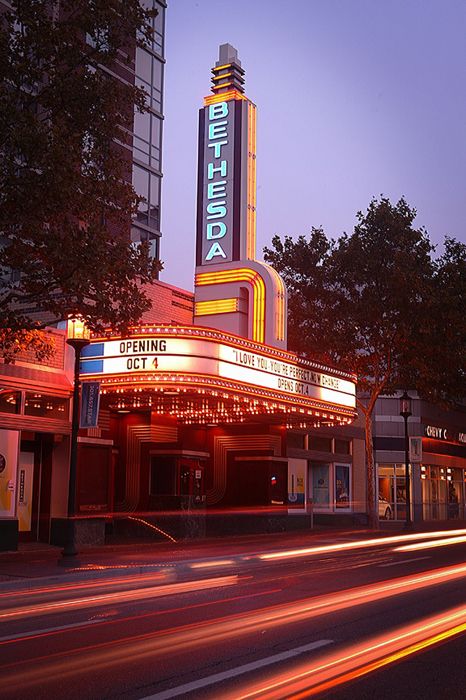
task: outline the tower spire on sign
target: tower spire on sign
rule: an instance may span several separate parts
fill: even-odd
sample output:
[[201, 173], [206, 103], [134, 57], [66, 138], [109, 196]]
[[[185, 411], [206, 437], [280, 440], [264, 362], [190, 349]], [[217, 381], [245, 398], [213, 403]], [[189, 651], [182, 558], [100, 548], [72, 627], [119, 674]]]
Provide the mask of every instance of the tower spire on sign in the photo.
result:
[[256, 105], [244, 95], [244, 72], [236, 50], [231, 44], [221, 44], [218, 58], [212, 70], [212, 94], [204, 98], [204, 105], [199, 114], [198, 200], [194, 323], [231, 333], [279, 348], [286, 348], [286, 289], [278, 273], [269, 266], [256, 259]]
[[244, 93], [244, 71], [241, 66], [241, 62], [238, 57], [238, 51], [231, 45], [227, 43], [219, 46], [219, 58], [212, 70], [212, 93], [217, 94], [227, 92], [233, 89], [237, 89], [240, 93]]

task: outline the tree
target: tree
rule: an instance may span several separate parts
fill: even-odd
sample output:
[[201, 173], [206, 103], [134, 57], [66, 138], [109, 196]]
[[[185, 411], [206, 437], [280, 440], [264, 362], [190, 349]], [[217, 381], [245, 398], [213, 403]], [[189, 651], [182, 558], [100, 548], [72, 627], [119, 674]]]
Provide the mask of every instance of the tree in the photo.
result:
[[450, 405], [454, 402], [464, 402], [466, 395], [466, 361], [465, 357], [466, 337], [466, 244], [446, 236], [443, 254], [434, 261], [434, 285], [430, 303], [426, 308], [428, 319], [423, 331], [424, 339], [424, 353], [418, 365], [418, 373], [417, 380], [422, 394], [430, 400], [443, 405]]
[[[447, 240], [445, 256], [435, 263], [432, 258], [433, 248], [425, 231], [414, 227], [416, 212], [402, 198], [395, 206], [386, 198], [372, 199], [366, 213], [357, 213], [358, 222], [351, 235], [344, 234], [336, 241], [328, 240], [322, 231], [313, 229], [309, 241], [302, 237], [295, 242], [286, 236], [284, 246], [277, 235], [272, 241], [273, 249], [265, 249], [265, 259], [282, 275], [291, 293], [289, 320], [291, 347], [303, 354], [338, 364], [356, 373], [358, 377], [357, 407], [364, 414], [367, 476], [367, 504], [370, 526], [376, 526], [378, 519], [375, 497], [375, 477], [372, 432], [372, 418], [376, 401], [381, 393], [391, 393], [400, 388], [415, 388], [426, 395], [439, 393], [433, 387], [433, 378], [439, 363], [432, 350], [435, 336], [443, 322], [434, 328], [429, 317], [443, 304], [448, 305], [458, 322], [462, 302], [464, 310], [464, 276], [462, 301], [451, 302], [464, 269], [464, 246]], [[464, 321], [453, 339], [449, 333], [452, 366], [444, 369], [450, 376], [460, 376], [461, 355], [464, 347]]]
[[142, 112], [145, 108], [145, 91], [113, 77], [116, 63], [130, 67], [136, 46], [150, 40], [152, 11], [145, 10], [137, 0], [11, 0], [12, 9], [0, 18], [0, 254], [0, 323], [3, 347], [9, 354], [20, 348], [24, 331], [34, 333], [47, 322], [56, 322], [78, 311], [94, 330], [109, 324], [122, 329], [137, 321], [150, 304], [140, 287], [154, 279], [161, 264], [150, 259], [147, 246], [132, 247], [129, 238], [130, 221], [139, 201], [130, 183], [131, 152], [125, 148], [132, 125], [134, 105]]

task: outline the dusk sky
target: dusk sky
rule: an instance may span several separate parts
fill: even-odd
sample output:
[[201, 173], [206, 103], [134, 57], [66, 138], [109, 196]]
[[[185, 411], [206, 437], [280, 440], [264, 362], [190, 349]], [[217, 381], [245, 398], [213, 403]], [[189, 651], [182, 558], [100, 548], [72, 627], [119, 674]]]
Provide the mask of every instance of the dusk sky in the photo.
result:
[[257, 221], [257, 258], [275, 234], [297, 236], [320, 224], [331, 238], [353, 230], [357, 210], [366, 210], [371, 198], [383, 194], [395, 202], [403, 195], [418, 212], [415, 224], [426, 228], [432, 241], [441, 245], [445, 234], [466, 242], [466, 0], [254, 0], [169, 0], [166, 27], [165, 105], [161, 259], [165, 262], [161, 280], [189, 290], [193, 288], [195, 235], [198, 111], [210, 89], [210, 71], [218, 57], [218, 44], [233, 43], [246, 72], [245, 93], [258, 106], [257, 172], [258, 180]]

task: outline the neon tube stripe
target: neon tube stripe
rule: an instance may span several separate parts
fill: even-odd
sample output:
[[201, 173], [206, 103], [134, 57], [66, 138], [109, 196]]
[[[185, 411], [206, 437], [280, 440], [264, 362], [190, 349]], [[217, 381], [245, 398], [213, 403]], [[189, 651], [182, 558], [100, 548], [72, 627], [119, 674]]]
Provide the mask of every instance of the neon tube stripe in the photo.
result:
[[220, 93], [209, 95], [204, 98], [204, 105], [207, 106], [211, 104], [232, 100], [247, 100], [247, 98], [236, 89], [232, 89], [224, 93]]
[[227, 298], [223, 299], [204, 301], [199, 301], [195, 303], [195, 310], [194, 315], [197, 316], [212, 315], [224, 313], [229, 313], [238, 311], [238, 298]]
[[285, 339], [285, 325], [286, 321], [285, 314], [285, 302], [286, 292], [284, 283], [282, 279], [275, 269], [268, 265], [266, 265], [275, 281], [276, 293], [275, 327], [276, 338], [281, 341]]
[[256, 107], [250, 101], [248, 104], [248, 157], [247, 180], [247, 233], [246, 254], [248, 259], [252, 260], [256, 260], [256, 152], [255, 148], [256, 138]]
[[264, 281], [258, 272], [247, 268], [237, 268], [239, 269], [213, 272], [200, 273], [196, 275], [195, 286], [204, 286], [240, 282], [247, 282], [252, 285], [253, 295], [253, 317], [252, 330], [253, 340], [263, 343], [265, 335], [265, 309], [266, 293]]

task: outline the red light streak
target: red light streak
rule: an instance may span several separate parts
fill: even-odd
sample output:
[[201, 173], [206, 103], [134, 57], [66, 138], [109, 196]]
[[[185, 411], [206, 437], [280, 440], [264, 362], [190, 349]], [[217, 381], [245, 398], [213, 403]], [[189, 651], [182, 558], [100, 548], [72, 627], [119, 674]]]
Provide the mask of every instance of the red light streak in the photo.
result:
[[17, 619], [21, 617], [29, 617], [51, 613], [56, 613], [74, 609], [92, 607], [112, 603], [119, 603], [182, 593], [216, 587], [235, 585], [238, 581], [238, 575], [228, 576], [169, 584], [128, 591], [120, 591], [111, 593], [59, 601], [35, 605], [29, 605], [18, 608], [12, 608], [0, 612], [0, 620]]
[[[127, 624], [132, 621], [157, 617], [170, 616], [174, 614], [219, 605], [225, 605], [245, 599], [249, 599], [276, 594], [281, 592], [282, 588], [272, 588], [257, 592], [223, 598], [219, 600], [211, 600], [180, 607], [175, 607], [129, 616], [125, 616], [124, 620]], [[12, 642], [17, 643], [27, 640], [35, 639], [52, 636], [63, 632], [63, 628], [55, 630], [42, 630], [34, 634], [27, 633], [22, 637], [17, 637], [13, 639], [7, 639], [0, 641], [0, 646], [10, 645]], [[91, 620], [90, 624], [98, 624], [100, 628], [109, 626], [119, 622], [116, 618], [111, 619]], [[70, 625], [68, 629], [72, 634], [80, 625]]]
[[[173, 630], [165, 630], [76, 649], [72, 652], [58, 654], [53, 657], [43, 657], [39, 666], [30, 666], [30, 660], [10, 666], [2, 666], [2, 677], [10, 689], [29, 687], [55, 675], [62, 679], [82, 673], [82, 669], [90, 667], [95, 671], [111, 668], [120, 664], [132, 655], [140, 661], [175, 652], [197, 649], [203, 645], [231, 640], [260, 629], [264, 630], [283, 625], [292, 624], [347, 608], [441, 584], [466, 577], [466, 564], [429, 571], [415, 576], [409, 576], [290, 603], [272, 606], [250, 613], [245, 613], [192, 624]], [[218, 580], [217, 586], [230, 579], [237, 581], [236, 576], [208, 580], [212, 583]], [[371, 643], [385, 649], [387, 644], [387, 637]], [[365, 664], [370, 660], [363, 655], [367, 650], [359, 654]], [[393, 649], [387, 649], [386, 653], [393, 652]], [[351, 652], [350, 657], [356, 656], [355, 652]], [[174, 592], [181, 592], [173, 586]], [[335, 664], [341, 663], [341, 656]], [[276, 695], [281, 700], [284, 696]], [[461, 614], [466, 615], [465, 608]]]
[[266, 684], [256, 684], [251, 688], [243, 692], [235, 690], [234, 696], [229, 693], [219, 696], [224, 700], [252, 700], [256, 697], [271, 700], [300, 700], [323, 692], [331, 688], [354, 679], [466, 631], [466, 605], [448, 611], [399, 628], [387, 634], [376, 636], [363, 643], [351, 645], [345, 649], [323, 656], [314, 665], [302, 664], [293, 671], [279, 674], [268, 680]]
[[275, 560], [288, 558], [299, 557], [332, 552], [349, 550], [373, 547], [381, 545], [388, 545], [399, 542], [436, 537], [443, 537], [454, 534], [459, 535], [466, 535], [466, 529], [454, 530], [450, 530], [425, 533], [416, 533], [405, 535], [386, 537], [382, 537], [365, 540], [361, 540], [354, 542], [348, 542], [336, 544], [274, 552], [258, 555], [261, 560]]
[[448, 546], [458, 544], [466, 542], [466, 536], [462, 536], [460, 537], [455, 537], [447, 538], [439, 540], [432, 540], [425, 542], [418, 543], [394, 548], [393, 552], [394, 551], [400, 551], [400, 552], [421, 550], [426, 549]]

